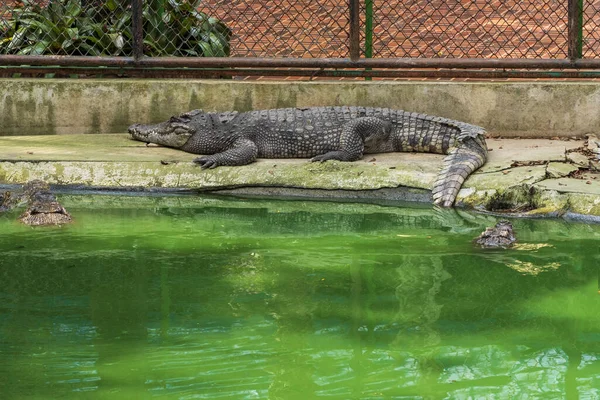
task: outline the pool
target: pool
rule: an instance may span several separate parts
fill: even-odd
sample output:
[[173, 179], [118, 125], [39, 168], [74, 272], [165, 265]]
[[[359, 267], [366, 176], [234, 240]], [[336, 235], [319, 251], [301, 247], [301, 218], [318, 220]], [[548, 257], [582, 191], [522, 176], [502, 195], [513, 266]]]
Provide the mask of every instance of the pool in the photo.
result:
[[497, 221], [496, 217], [412, 206], [198, 197], [61, 196], [61, 202], [75, 218], [74, 224], [57, 228], [31, 228], [15, 222], [15, 213], [0, 217], [0, 399], [219, 399], [295, 399], [472, 398], [525, 399], [600, 398], [600, 295], [598, 284], [600, 257], [600, 226], [553, 220], [512, 220], [520, 245], [511, 250], [484, 250], [473, 247], [471, 240]]

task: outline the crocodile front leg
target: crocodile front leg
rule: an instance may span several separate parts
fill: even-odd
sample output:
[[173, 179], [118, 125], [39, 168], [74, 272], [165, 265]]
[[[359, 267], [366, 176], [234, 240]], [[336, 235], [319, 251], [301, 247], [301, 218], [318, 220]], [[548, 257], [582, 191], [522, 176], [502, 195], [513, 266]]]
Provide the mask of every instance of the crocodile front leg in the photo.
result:
[[345, 124], [340, 135], [339, 149], [315, 156], [311, 160], [312, 162], [329, 160], [350, 161], [355, 161], [362, 158], [366, 141], [373, 142], [381, 142], [387, 140], [391, 132], [392, 128], [391, 123], [375, 117], [362, 117], [353, 120]]
[[238, 139], [233, 143], [231, 147], [224, 151], [219, 153], [199, 157], [193, 160], [193, 162], [201, 165], [202, 169], [211, 169], [220, 166], [237, 166], [249, 164], [256, 160], [258, 153], [258, 149], [255, 143], [248, 139]]

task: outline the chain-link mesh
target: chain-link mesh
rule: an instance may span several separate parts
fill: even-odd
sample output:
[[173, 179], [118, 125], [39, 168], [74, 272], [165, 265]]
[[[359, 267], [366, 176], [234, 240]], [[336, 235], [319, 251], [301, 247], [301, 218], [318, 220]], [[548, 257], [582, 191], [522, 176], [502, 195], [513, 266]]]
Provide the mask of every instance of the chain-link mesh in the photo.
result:
[[581, 35], [582, 43], [582, 56], [586, 58], [595, 58], [600, 56], [600, 0], [595, 0], [593, 1], [585, 1], [583, 9], [583, 27]]
[[347, 1], [333, 0], [314, 1], [308, 0], [297, 1], [289, 0], [207, 0], [202, 2], [201, 10], [210, 15], [215, 15], [234, 31], [231, 44], [232, 56], [257, 57], [348, 57], [348, 46], [349, 15]]
[[[376, 57], [474, 58], [567, 59], [569, 54], [569, 0], [517, 0], [480, 0], [360, 0], [360, 46], [362, 54]], [[350, 6], [347, 0], [143, 0], [142, 5], [143, 54], [147, 56], [208, 56], [322, 58], [349, 58]], [[41, 55], [78, 55], [129, 56], [133, 55], [132, 0], [0, 0], [0, 54]], [[583, 57], [592, 58], [600, 56], [600, 0], [582, 0], [583, 8], [581, 39]], [[372, 32], [365, 31], [372, 21]]]
[[[457, 0], [386, 0], [373, 2], [372, 53], [374, 57], [411, 57], [496, 58], [568, 58], [568, 0], [520, 1], [477, 0], [473, 1]], [[202, 9], [209, 14], [216, 15], [233, 29], [232, 55], [247, 57], [348, 57], [349, 2], [341, 0], [315, 1], [269, 0], [207, 0], [202, 3]], [[596, 30], [594, 21], [600, 22], [600, 0], [588, 4], [586, 18], [588, 30], [584, 32], [592, 39]], [[361, 1], [361, 49], [364, 56], [368, 43], [365, 32], [367, 10], [366, 1]], [[597, 55], [591, 50], [588, 55]]]
[[374, 2], [373, 13], [374, 17], [373, 48], [373, 57], [415, 57], [496, 58], [567, 58], [567, 0], [524, 1], [518, 0], [503, 1], [493, 0], [389, 0], [384, 2]]

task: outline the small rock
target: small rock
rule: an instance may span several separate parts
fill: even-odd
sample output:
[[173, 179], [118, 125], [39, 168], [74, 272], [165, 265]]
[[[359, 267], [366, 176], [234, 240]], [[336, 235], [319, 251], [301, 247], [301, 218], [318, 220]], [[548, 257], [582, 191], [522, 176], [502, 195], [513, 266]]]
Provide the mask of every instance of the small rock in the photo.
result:
[[573, 172], [578, 170], [578, 167], [572, 164], [567, 163], [555, 162], [550, 162], [546, 169], [546, 174], [548, 178], [559, 178], [567, 176]]
[[587, 149], [595, 153], [600, 153], [600, 139], [596, 136], [592, 134], [588, 134], [587, 136], [586, 134], [587, 140]]
[[587, 167], [589, 166], [589, 162], [588, 158], [584, 155], [580, 153], [575, 152], [571, 152], [566, 155], [568, 160], [573, 163], [580, 166]]

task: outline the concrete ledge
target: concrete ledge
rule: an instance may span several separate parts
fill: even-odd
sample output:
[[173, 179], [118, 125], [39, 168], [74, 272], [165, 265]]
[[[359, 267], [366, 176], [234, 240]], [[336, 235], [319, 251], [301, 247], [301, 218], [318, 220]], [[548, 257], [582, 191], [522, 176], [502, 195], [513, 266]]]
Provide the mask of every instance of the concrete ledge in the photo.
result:
[[[127, 135], [57, 135], [43, 136], [0, 137], [0, 184], [9, 185], [22, 184], [33, 179], [41, 179], [51, 184], [88, 189], [94, 188], [161, 191], [181, 190], [259, 196], [273, 196], [383, 200], [431, 201], [431, 189], [443, 159], [442, 155], [413, 153], [394, 153], [367, 155], [363, 160], [350, 163], [337, 162], [311, 163], [304, 159], [262, 159], [250, 165], [239, 167], [221, 167], [211, 170], [202, 170], [191, 161], [197, 156], [183, 152], [130, 140]], [[458, 195], [457, 206], [521, 216], [565, 216], [576, 219], [582, 216], [600, 218], [600, 176], [594, 171], [598, 162], [593, 158], [587, 168], [573, 162], [575, 151], [584, 146], [584, 142], [541, 139], [490, 139], [488, 143], [490, 157], [486, 165], [469, 178]]]
[[221, 111], [332, 105], [355, 105], [397, 108], [447, 117], [483, 126], [493, 135], [527, 137], [582, 136], [600, 131], [600, 82], [396, 82], [382, 81], [364, 82], [350, 81], [284, 82], [280, 81], [248, 82], [221, 80], [104, 80], [0, 79], [0, 136], [15, 135], [99, 133], [123, 133], [130, 124], [138, 122], [148, 123], [162, 121], [172, 115], [197, 108], [213, 111]]

